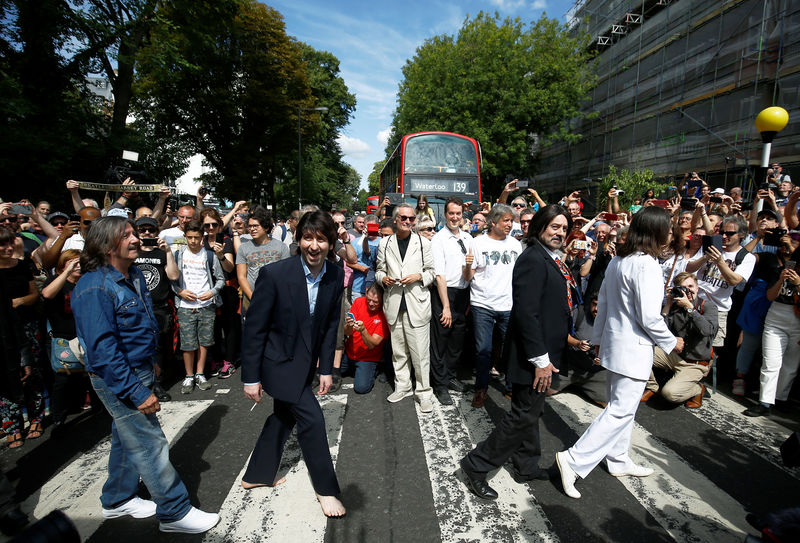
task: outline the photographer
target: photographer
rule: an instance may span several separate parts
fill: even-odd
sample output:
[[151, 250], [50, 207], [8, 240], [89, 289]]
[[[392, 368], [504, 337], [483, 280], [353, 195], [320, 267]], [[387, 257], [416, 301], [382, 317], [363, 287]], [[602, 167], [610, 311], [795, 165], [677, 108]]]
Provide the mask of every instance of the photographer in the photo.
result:
[[[701, 406], [706, 387], [698, 383], [709, 373], [712, 341], [716, 333], [718, 314], [717, 307], [712, 302], [699, 299], [697, 277], [693, 274], [684, 272], [675, 276], [674, 286], [667, 295], [667, 302], [662, 312], [668, 327], [673, 334], [684, 339], [685, 345], [682, 353], [666, 353], [656, 345], [653, 367], [673, 371], [673, 375], [660, 391], [663, 398], [670, 402], [677, 403], [685, 402], [687, 408], [697, 408]], [[641, 400], [646, 403], [660, 389], [652, 371]]]
[[764, 207], [760, 212], [752, 211], [756, 218], [756, 229], [745, 240], [745, 247], [750, 253], [757, 254], [767, 252], [772, 253], [776, 253], [780, 242], [775, 242], [774, 238], [780, 238], [780, 234], [777, 230], [781, 224], [780, 218], [777, 212], [768, 207]]

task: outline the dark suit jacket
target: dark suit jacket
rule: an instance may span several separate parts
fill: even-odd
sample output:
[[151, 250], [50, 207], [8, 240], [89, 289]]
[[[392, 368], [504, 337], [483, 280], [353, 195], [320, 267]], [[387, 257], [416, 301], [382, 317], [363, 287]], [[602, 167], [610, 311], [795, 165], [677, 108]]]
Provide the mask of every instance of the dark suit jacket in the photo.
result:
[[300, 255], [261, 267], [245, 322], [242, 355], [242, 382], [247, 383], [261, 382], [264, 391], [273, 398], [296, 404], [303, 389], [313, 378], [318, 359], [320, 375], [331, 375], [343, 292], [343, 270], [329, 261], [318, 288], [313, 323], [309, 311], [308, 293]]
[[567, 298], [565, 279], [559, 268], [540, 243], [536, 242], [527, 247], [517, 260], [513, 271], [512, 286], [513, 305], [503, 351], [503, 356], [511, 382], [516, 384], [531, 385], [533, 381], [535, 366], [529, 359], [548, 353], [550, 360], [557, 369], [569, 332], [569, 309]]

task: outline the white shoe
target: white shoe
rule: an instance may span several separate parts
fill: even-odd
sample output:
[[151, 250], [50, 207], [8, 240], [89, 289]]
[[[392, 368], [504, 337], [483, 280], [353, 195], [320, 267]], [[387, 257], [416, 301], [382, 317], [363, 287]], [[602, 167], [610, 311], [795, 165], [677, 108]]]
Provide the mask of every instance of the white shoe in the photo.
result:
[[419, 400], [420, 407], [420, 411], [423, 413], [429, 413], [433, 411], [433, 404], [431, 399], [429, 398], [423, 398]]
[[575, 487], [575, 483], [578, 477], [574, 470], [569, 465], [566, 457], [566, 451], [556, 453], [556, 462], [559, 469], [563, 488], [567, 496], [577, 499], [581, 498], [581, 494]]
[[207, 513], [193, 507], [184, 517], [179, 520], [171, 522], [161, 522], [158, 529], [163, 532], [172, 532], [196, 534], [205, 532], [214, 527], [219, 521], [219, 515], [215, 513]]
[[138, 497], [135, 497], [130, 500], [115, 508], [111, 509], [102, 508], [102, 514], [103, 518], [108, 519], [118, 518], [124, 516], [129, 515], [135, 518], [147, 518], [156, 514], [156, 506], [155, 502], [149, 500], [145, 500]]
[[610, 471], [610, 474], [616, 477], [634, 476], [637, 477], [646, 477], [651, 475], [654, 473], [654, 469], [647, 467], [635, 464], [631, 464], [628, 468], [623, 471], [615, 473]]
[[387, 401], [391, 403], [395, 403], [405, 398], [413, 395], [413, 390], [409, 390], [405, 392], [396, 391], [391, 394], [387, 397]]

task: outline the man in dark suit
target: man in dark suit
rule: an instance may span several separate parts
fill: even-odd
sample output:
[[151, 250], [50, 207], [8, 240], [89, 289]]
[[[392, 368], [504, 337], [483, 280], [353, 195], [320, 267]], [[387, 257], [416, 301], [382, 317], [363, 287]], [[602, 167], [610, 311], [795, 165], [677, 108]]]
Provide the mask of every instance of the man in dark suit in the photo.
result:
[[526, 236], [526, 249], [517, 260], [513, 271], [512, 288], [513, 303], [508, 331], [504, 345], [503, 354], [512, 388], [512, 401], [511, 408], [487, 439], [479, 444], [460, 461], [470, 489], [482, 499], [497, 499], [497, 493], [486, 482], [486, 473], [501, 466], [511, 457], [514, 469], [511, 475], [520, 483], [537, 479], [547, 479], [547, 473], [538, 466], [541, 453], [539, 430], [539, 418], [543, 410], [547, 390], [558, 365], [569, 334], [570, 310], [578, 301], [575, 283], [564, 263], [560, 262], [557, 254], [572, 226], [568, 211], [559, 205], [548, 205], [536, 214]]
[[320, 394], [327, 393], [332, 383], [332, 368], [343, 290], [343, 270], [325, 259], [336, 243], [336, 228], [330, 216], [320, 210], [304, 214], [298, 224], [296, 231], [300, 255], [264, 266], [260, 271], [245, 323], [242, 359], [242, 376], [245, 396], [258, 403], [265, 392], [274, 399], [274, 408], [263, 428], [241, 483], [245, 489], [281, 484], [285, 479], [276, 480], [284, 445], [296, 423], [298, 441], [319, 501], [326, 516], [339, 518], [345, 514], [345, 508], [337, 497], [340, 491], [329, 450], [322, 411], [310, 386], [319, 360]]

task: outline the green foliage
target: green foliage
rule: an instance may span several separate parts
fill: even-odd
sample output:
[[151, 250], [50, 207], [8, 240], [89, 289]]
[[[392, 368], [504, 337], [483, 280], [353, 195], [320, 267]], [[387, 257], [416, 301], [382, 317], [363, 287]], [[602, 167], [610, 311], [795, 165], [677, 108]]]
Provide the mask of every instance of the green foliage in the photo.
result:
[[466, 19], [457, 36], [442, 35], [428, 39], [403, 68], [403, 79], [399, 85], [398, 104], [393, 123], [394, 129], [386, 149], [388, 156], [404, 134], [427, 130], [446, 130], [476, 138], [482, 145], [484, 192], [496, 194], [500, 192], [506, 172], [526, 176], [534, 171], [537, 147], [552, 138], [575, 140], [576, 136], [570, 133], [566, 121], [579, 115], [579, 107], [594, 81], [584, 38], [574, 38], [555, 20], [544, 17], [526, 26], [518, 19], [504, 19], [481, 12], [473, 19]]
[[633, 203], [635, 198], [641, 198], [649, 189], [653, 189], [657, 196], [668, 188], [669, 183], [658, 183], [653, 181], [654, 173], [651, 169], [636, 170], [632, 171], [618, 168], [610, 164], [608, 174], [602, 178], [598, 191], [598, 209], [605, 209], [609, 190], [615, 185], [619, 190], [623, 190], [625, 194], [618, 196], [621, 211], [627, 211]]
[[379, 195], [379, 175], [385, 164], [387, 160], [382, 160], [374, 163], [372, 172], [368, 175], [368, 187], [370, 195]]

